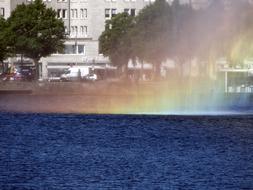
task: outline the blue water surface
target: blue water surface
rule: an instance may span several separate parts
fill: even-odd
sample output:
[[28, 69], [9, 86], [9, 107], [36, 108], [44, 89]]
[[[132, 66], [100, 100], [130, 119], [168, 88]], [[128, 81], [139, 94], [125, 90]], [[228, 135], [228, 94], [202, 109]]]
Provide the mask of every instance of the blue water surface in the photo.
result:
[[196, 189], [211, 190], [215, 189], [224, 190], [253, 190], [253, 116], [193, 116], [159, 116], [103, 115], [41, 114], [0, 113], [0, 190], [19, 189], [32, 189], [36, 190], [45, 189], [61, 189], [65, 190], [94, 189], [157, 189], [187, 190]]

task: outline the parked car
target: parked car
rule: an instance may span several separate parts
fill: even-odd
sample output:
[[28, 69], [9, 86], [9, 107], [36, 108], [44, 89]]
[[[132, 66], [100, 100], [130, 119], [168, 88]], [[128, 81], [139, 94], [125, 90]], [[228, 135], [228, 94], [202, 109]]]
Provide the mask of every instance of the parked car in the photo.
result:
[[89, 74], [89, 68], [87, 67], [72, 67], [68, 69], [61, 75], [61, 80], [66, 81], [74, 81], [83, 79], [85, 76]]
[[25, 80], [30, 81], [35, 79], [35, 67], [33, 66], [20, 66], [18, 69], [18, 71], [21, 75], [22, 76], [22, 80]]
[[84, 80], [89, 81], [96, 81], [97, 79], [97, 75], [95, 74], [89, 74], [85, 76], [84, 79]]

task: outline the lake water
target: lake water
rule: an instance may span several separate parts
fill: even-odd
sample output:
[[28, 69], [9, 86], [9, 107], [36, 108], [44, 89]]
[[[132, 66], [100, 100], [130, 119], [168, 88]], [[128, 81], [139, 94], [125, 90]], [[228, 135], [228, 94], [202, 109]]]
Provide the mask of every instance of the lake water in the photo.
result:
[[156, 189], [189, 190], [193, 189], [202, 190], [214, 189], [225, 190], [253, 190], [253, 116], [173, 116], [89, 115], [59, 114], [32, 114], [0, 113], [0, 190], [19, 189], [67, 189], [86, 189]]

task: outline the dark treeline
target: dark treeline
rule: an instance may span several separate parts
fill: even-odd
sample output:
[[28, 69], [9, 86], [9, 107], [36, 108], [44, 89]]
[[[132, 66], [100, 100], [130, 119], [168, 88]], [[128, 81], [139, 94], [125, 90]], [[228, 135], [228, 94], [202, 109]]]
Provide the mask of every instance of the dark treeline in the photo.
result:
[[195, 9], [189, 4], [180, 4], [178, 0], [173, 1], [170, 5], [164, 0], [156, 0], [156, 2], [145, 7], [135, 18], [125, 13], [118, 14], [106, 23], [105, 30], [100, 37], [100, 52], [109, 57], [113, 65], [117, 66], [124, 71], [129, 60], [144, 62], [148, 62], [153, 65], [155, 76], [159, 78], [159, 70], [162, 62], [171, 59], [175, 61], [180, 75], [183, 65], [189, 63], [192, 59], [196, 59], [200, 62], [205, 62], [205, 68], [214, 63], [219, 58], [226, 58], [229, 64], [241, 64], [243, 60], [251, 58], [253, 54], [253, 10], [253, 6], [245, 0], [233, 0], [229, 1], [217, 0], [213, 0], [209, 2], [208, 6], [199, 9]]

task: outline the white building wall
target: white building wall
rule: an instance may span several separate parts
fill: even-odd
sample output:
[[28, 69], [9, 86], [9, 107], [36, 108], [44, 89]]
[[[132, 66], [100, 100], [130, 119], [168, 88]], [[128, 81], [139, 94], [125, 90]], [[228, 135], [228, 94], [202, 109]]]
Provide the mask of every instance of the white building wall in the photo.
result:
[[0, 16], [2, 16], [6, 19], [10, 16], [11, 10], [11, 6], [10, 1], [12, 0], [0, 0]]

